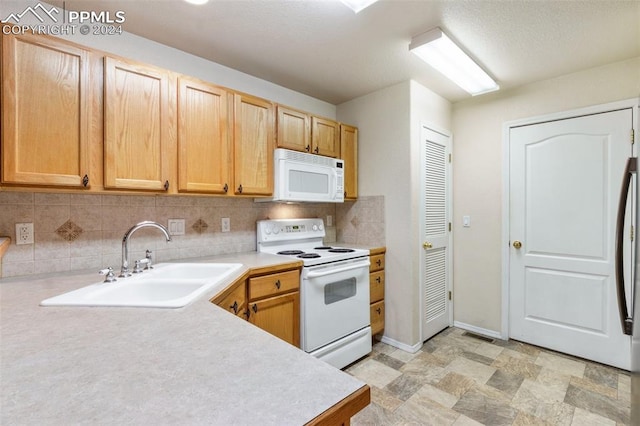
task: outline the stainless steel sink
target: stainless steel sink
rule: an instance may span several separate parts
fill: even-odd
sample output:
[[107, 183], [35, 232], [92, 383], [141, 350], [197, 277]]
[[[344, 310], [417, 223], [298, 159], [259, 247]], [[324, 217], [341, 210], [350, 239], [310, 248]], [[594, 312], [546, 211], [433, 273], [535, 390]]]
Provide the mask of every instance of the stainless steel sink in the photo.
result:
[[185, 306], [206, 292], [215, 293], [217, 287], [224, 285], [228, 278], [243, 266], [238, 263], [167, 263], [156, 265], [154, 269], [126, 278], [121, 278], [111, 283], [100, 282], [41, 301], [41, 306], [104, 306], [177, 308]]

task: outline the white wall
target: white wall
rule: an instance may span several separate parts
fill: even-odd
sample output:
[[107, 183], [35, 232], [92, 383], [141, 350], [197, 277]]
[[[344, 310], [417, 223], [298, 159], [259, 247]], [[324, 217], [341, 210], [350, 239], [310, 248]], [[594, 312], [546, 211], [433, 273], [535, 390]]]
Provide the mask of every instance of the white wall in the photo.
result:
[[[336, 109], [334, 105], [311, 97], [213, 62], [126, 32], [120, 35], [81, 35], [77, 29], [75, 35], [60, 37], [79, 44], [131, 59], [195, 77], [219, 85], [240, 91], [328, 118], [335, 118]], [[27, 0], [1, 0], [0, 5], [0, 19], [4, 19], [11, 13], [18, 13], [38, 2]], [[29, 13], [20, 23], [39, 24], [39, 22]]]
[[450, 103], [413, 81], [406, 81], [339, 105], [336, 110], [338, 119], [359, 126], [359, 196], [383, 195], [385, 199], [386, 247], [385, 336], [404, 345], [413, 346], [420, 344], [419, 249], [418, 235], [419, 177], [419, 149], [420, 123], [426, 122], [447, 130], [450, 126]]
[[[640, 95], [640, 58], [634, 59], [576, 73], [524, 86], [511, 90], [478, 97], [453, 105], [453, 133], [455, 138], [453, 146], [454, 248], [454, 317], [456, 321], [497, 332], [501, 330], [501, 247], [508, 242], [501, 240], [502, 224], [502, 166], [502, 138], [503, 124], [508, 121], [637, 97]], [[462, 215], [471, 215], [471, 228], [462, 228]]]

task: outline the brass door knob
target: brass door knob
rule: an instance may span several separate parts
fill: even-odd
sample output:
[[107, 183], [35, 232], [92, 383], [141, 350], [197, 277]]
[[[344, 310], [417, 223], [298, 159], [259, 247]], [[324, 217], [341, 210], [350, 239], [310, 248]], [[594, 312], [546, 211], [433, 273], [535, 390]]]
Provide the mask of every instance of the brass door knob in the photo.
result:
[[517, 240], [513, 242], [513, 247], [516, 249], [520, 249], [522, 247], [522, 243], [519, 241]]
[[423, 244], [423, 248], [426, 249], [430, 249], [432, 248], [432, 244], [429, 242], [424, 242]]

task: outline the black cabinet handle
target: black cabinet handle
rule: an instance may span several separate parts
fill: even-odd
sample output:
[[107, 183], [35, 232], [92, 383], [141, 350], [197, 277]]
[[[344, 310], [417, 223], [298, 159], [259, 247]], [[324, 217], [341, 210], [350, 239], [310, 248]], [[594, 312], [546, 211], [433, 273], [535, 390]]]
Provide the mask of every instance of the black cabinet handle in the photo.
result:
[[236, 315], [238, 311], [238, 306], [237, 301], [234, 301], [234, 304], [230, 306], [230, 309], [232, 309]]
[[243, 192], [243, 188], [241, 183], [238, 188], [238, 192], [241, 193]]
[[309, 152], [310, 152], [310, 145], [307, 145], [305, 148], [306, 151]]
[[253, 308], [254, 313], [258, 313], [256, 312], [258, 311], [257, 304], [255, 304], [252, 306], [252, 310]]
[[379, 315], [381, 314], [381, 308], [377, 308], [376, 310]]
[[227, 193], [229, 188], [227, 183], [226, 182], [223, 188], [224, 192]]
[[317, 155], [319, 152], [319, 147], [316, 147], [314, 150], [314, 151]]
[[169, 189], [169, 182], [167, 179], [164, 184], [164, 189], [167, 190]]
[[82, 179], [82, 183], [84, 187], [87, 187], [89, 183], [89, 178], [87, 174], [86, 173]]
[[378, 283], [381, 283], [381, 278], [379, 275], [376, 279], [377, 284]]
[[275, 284], [276, 288], [279, 290], [281, 286], [281, 284], [280, 280], [277, 280]]
[[378, 259], [376, 262], [376, 263], [380, 268], [381, 264], [381, 259]]

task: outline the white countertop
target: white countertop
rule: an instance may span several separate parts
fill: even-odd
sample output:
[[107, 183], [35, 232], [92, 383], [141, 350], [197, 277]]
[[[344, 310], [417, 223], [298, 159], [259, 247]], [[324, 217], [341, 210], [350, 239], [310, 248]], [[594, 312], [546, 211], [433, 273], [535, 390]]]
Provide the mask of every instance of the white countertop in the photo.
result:
[[[95, 271], [45, 277], [0, 279], [0, 424], [194, 424], [301, 425], [311, 420], [362, 387], [363, 383], [208, 302], [214, 294], [206, 295], [181, 309], [55, 307], [39, 307], [41, 300], [96, 282], [99, 278]], [[255, 253], [212, 258], [207, 261], [240, 262], [245, 266], [229, 283], [251, 268], [282, 264], [282, 257]]]

